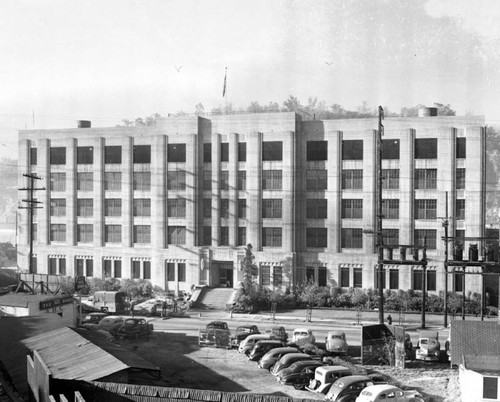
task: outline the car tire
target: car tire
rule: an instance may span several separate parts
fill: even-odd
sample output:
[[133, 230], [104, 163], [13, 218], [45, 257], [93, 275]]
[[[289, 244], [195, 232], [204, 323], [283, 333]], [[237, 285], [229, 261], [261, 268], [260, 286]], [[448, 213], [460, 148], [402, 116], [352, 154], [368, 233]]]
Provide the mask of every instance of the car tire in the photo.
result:
[[297, 383], [297, 382], [293, 384], [294, 388], [297, 390], [303, 390], [305, 388], [305, 384], [303, 383]]

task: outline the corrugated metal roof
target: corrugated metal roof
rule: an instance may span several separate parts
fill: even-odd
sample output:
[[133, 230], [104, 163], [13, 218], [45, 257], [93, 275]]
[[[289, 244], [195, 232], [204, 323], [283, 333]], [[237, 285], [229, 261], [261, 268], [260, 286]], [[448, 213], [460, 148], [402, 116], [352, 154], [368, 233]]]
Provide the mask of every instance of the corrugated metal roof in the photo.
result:
[[451, 363], [457, 365], [463, 363], [462, 355], [468, 357], [473, 356], [500, 356], [500, 324], [496, 321], [492, 322], [484, 321], [467, 321], [455, 320], [451, 322], [450, 337], [451, 343], [450, 347], [451, 359]]
[[28, 307], [28, 303], [44, 301], [48, 299], [56, 298], [61, 296], [45, 294], [38, 294], [32, 295], [34, 294], [20, 293], [13, 293], [0, 296], [0, 306]]
[[63, 328], [23, 340], [22, 343], [31, 350], [36, 350], [43, 359], [54, 378], [70, 380], [80, 380], [89, 381], [96, 380], [129, 368], [126, 364], [94, 344], [74, 331], [68, 328]]

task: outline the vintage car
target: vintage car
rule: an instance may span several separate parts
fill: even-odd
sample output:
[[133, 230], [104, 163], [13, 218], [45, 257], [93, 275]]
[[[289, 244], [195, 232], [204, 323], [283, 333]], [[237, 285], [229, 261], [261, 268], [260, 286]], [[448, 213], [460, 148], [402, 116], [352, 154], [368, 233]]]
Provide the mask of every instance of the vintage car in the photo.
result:
[[231, 348], [237, 348], [241, 342], [242, 341], [250, 335], [257, 334], [261, 333], [256, 325], [244, 325], [242, 326], [238, 326], [236, 329], [235, 335], [231, 338], [231, 345], [230, 343]]
[[271, 335], [265, 334], [255, 334], [249, 336], [243, 340], [240, 344], [238, 348], [238, 352], [242, 354], [248, 355], [253, 348], [257, 342], [264, 340], [269, 340], [271, 339]]
[[419, 332], [419, 337], [418, 344], [416, 350], [416, 359], [426, 361], [440, 361], [440, 343], [438, 339], [439, 333], [438, 331], [430, 330], [423, 330]]
[[329, 331], [325, 339], [325, 347], [326, 351], [332, 354], [346, 355], [348, 351], [348, 345], [346, 339], [345, 332], [336, 330], [334, 331]]
[[363, 389], [374, 384], [373, 380], [366, 376], [356, 375], [339, 378], [331, 386], [324, 399], [329, 401], [342, 402], [353, 402], [359, 396]]
[[279, 347], [281, 348], [272, 349], [268, 352], [259, 360], [258, 364], [258, 368], [270, 370], [275, 364], [278, 361], [287, 354], [292, 353], [299, 353], [299, 349], [292, 347]]
[[93, 313], [86, 314], [83, 320], [82, 319], [82, 324], [97, 324], [104, 318], [108, 316], [109, 315], [103, 312], [91, 312]]
[[292, 385], [299, 390], [304, 388], [314, 376], [315, 370], [319, 367], [323, 365], [321, 361], [315, 360], [304, 360], [293, 363], [290, 367], [281, 370], [277, 376], [277, 380], [280, 384], [285, 385]]
[[149, 299], [140, 303], [136, 304], [132, 307], [134, 315], [141, 315], [150, 316], [159, 315], [162, 313], [163, 303], [164, 301], [166, 303], [167, 309], [173, 309], [175, 302], [171, 297], [165, 297], [161, 298], [157, 298]]
[[281, 370], [286, 368], [298, 361], [307, 360], [311, 360], [311, 355], [304, 353], [290, 353], [283, 356], [280, 360], [276, 362], [270, 371], [273, 375], [277, 376]]
[[293, 331], [292, 339], [291, 343], [297, 343], [298, 341], [305, 342], [315, 343], [315, 338], [311, 330], [306, 328], [298, 328]]
[[125, 319], [124, 323], [116, 330], [115, 337], [118, 339], [138, 339], [145, 336], [148, 340], [153, 331], [153, 324], [147, 322], [144, 318], [136, 317], [130, 317]]
[[98, 324], [97, 324], [100, 329], [107, 331], [113, 335], [115, 335], [116, 332], [118, 328], [122, 325], [124, 321], [124, 317], [120, 316], [107, 316], [100, 320]]
[[279, 340], [283, 342], [283, 343], [287, 343], [288, 341], [288, 335], [286, 332], [285, 328], [282, 326], [273, 326], [272, 328], [266, 329], [265, 334], [271, 334], [273, 339]]
[[206, 325], [206, 329], [199, 329], [199, 335], [198, 344], [201, 346], [226, 347], [227, 349], [230, 345], [230, 331], [226, 322], [222, 321], [212, 321]]
[[379, 384], [375, 385], [369, 386], [362, 390], [360, 395], [354, 400], [357, 402], [385, 402], [389, 401], [394, 402], [425, 402], [421, 395], [416, 390], [404, 391], [395, 386], [387, 384]]
[[349, 369], [343, 366], [338, 366], [330, 365], [328, 366], [323, 366], [316, 368], [314, 378], [310, 380], [309, 384], [305, 388], [310, 391], [322, 394], [326, 394], [334, 382], [341, 377], [349, 376], [353, 374]]
[[257, 361], [269, 351], [273, 349], [283, 347], [284, 345], [282, 341], [276, 340], [271, 339], [269, 340], [262, 340], [257, 342], [247, 355], [250, 361]]
[[450, 336], [449, 335], [445, 343], [445, 347], [446, 357], [448, 361], [451, 361], [451, 350], [450, 346], [451, 346]]

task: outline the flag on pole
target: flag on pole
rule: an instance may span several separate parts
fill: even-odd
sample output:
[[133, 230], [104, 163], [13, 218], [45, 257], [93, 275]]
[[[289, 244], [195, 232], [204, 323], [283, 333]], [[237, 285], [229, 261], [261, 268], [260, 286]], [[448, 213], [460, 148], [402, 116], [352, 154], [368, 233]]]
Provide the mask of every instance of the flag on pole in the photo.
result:
[[227, 76], [227, 66], [225, 69], [225, 75], [224, 79], [223, 88], [222, 96], [224, 97], [226, 92], [226, 88]]

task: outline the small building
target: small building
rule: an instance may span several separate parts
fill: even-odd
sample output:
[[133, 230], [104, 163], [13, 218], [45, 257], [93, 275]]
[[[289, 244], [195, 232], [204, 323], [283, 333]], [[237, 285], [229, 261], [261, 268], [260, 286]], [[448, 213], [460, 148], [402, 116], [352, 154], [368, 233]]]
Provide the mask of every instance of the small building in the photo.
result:
[[487, 402], [500, 401], [500, 356], [464, 356], [463, 363], [459, 365], [459, 374], [460, 388], [463, 401], [474, 402]]

